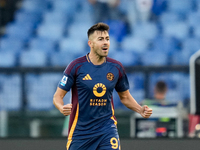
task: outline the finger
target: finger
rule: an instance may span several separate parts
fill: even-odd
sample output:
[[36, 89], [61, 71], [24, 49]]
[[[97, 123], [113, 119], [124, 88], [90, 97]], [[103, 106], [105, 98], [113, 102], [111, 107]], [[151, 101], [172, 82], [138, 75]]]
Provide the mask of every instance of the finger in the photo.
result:
[[63, 109], [70, 108], [72, 108], [72, 104], [67, 104], [63, 106]]
[[147, 115], [151, 115], [152, 114], [152, 110], [148, 110], [143, 112], [145, 113], [143, 114]]
[[64, 113], [71, 113], [71, 109], [67, 110], [63, 110]]
[[71, 111], [72, 108], [63, 108], [63, 111]]
[[147, 106], [146, 108], [145, 106], [145, 111], [152, 111], [152, 109]]
[[143, 106], [145, 111], [146, 110], [149, 108], [147, 105], [146, 105]]
[[152, 114], [152, 110], [146, 110], [143, 112], [147, 113]]
[[69, 115], [71, 114], [71, 110], [67, 111], [63, 111], [63, 115], [66, 115], [64, 116]]
[[69, 113], [63, 114], [65, 116], [68, 116], [72, 113], [67, 114]]
[[147, 112], [152, 112], [152, 109], [148, 109]]
[[66, 113], [71, 112], [71, 109], [63, 109], [64, 114], [66, 111]]
[[63, 105], [65, 106], [72, 107], [72, 104], [71, 103], [69, 104]]
[[146, 113], [148, 114], [144, 114], [146, 118], [149, 118], [150, 117], [152, 113]]

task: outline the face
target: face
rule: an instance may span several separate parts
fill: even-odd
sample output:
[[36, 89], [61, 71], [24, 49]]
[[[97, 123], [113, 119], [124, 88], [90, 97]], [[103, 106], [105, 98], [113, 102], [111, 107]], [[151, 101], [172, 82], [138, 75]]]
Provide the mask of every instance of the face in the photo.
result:
[[92, 51], [97, 55], [100, 57], [106, 57], [108, 55], [110, 44], [109, 35], [107, 31], [96, 31], [90, 36], [89, 41], [88, 43], [91, 49], [91, 51]]

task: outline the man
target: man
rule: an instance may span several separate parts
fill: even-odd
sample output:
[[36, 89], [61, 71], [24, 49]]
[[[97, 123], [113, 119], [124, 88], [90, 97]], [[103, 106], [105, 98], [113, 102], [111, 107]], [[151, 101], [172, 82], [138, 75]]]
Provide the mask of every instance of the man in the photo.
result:
[[152, 99], [146, 99], [140, 103], [143, 105], [154, 105], [165, 106], [176, 105], [173, 103], [171, 103], [166, 100], [166, 96], [168, 88], [166, 83], [163, 81], [161, 80], [157, 82], [154, 89], [154, 98]]
[[95, 23], [102, 21], [111, 20], [115, 20], [122, 19], [122, 13], [118, 7], [119, 3], [120, 5], [120, 0], [87, 0], [93, 5], [94, 9], [94, 17]]
[[[145, 118], [149, 118], [152, 113], [152, 110], [146, 106], [141, 107], [129, 93], [129, 86], [126, 74], [121, 63], [111, 58], [107, 57], [110, 44], [108, 30], [109, 30], [109, 26], [103, 23], [97, 23], [90, 28], [87, 33], [88, 35], [88, 44], [90, 48], [90, 53], [71, 62], [64, 72], [64, 75], [54, 95], [53, 102], [57, 109], [65, 116], [70, 115], [69, 130], [67, 146], [67, 150], [119, 150], [120, 146], [118, 132], [116, 126], [117, 122], [114, 116], [114, 111], [112, 95], [114, 88], [118, 93], [122, 103], [130, 109], [139, 113]], [[72, 93], [72, 104], [68, 104], [64, 105], [63, 98], [70, 88]]]
[[155, 95], [153, 96], [157, 99], [164, 100], [166, 96], [167, 88], [167, 84], [163, 81], [158, 81], [155, 86], [154, 93]]

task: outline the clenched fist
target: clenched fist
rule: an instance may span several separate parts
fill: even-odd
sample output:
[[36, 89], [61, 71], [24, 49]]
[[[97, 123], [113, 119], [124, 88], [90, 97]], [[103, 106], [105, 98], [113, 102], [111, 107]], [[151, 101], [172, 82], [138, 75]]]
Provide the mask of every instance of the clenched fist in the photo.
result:
[[152, 113], [152, 109], [150, 108], [146, 105], [144, 105], [143, 107], [142, 105], [141, 113], [140, 111], [141, 116], [145, 118], [149, 118], [150, 117]]
[[72, 104], [65, 104], [67, 105], [63, 105], [63, 106], [60, 110], [60, 111], [63, 115], [67, 116], [71, 114]]

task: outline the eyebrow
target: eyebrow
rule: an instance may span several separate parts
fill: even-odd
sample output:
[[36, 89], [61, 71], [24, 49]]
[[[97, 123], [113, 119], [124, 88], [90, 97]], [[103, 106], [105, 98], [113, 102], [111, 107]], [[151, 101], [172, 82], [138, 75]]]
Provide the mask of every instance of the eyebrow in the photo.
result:
[[[98, 38], [98, 39], [105, 38], [101, 36], [99, 37]], [[109, 36], [104, 37], [107, 38], [109, 38]]]

